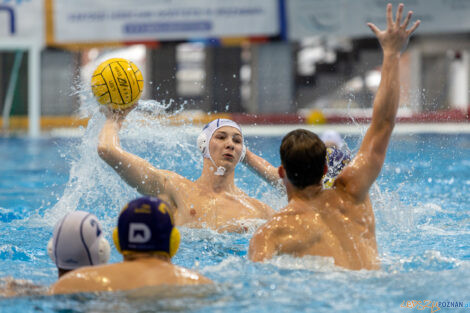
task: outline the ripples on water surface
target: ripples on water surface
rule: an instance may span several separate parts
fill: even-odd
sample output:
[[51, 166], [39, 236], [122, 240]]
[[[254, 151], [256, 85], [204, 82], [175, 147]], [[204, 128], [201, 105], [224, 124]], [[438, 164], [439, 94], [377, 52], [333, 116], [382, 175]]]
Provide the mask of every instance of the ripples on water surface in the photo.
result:
[[[287, 256], [278, 257], [265, 264], [254, 264], [246, 259], [250, 234], [218, 234], [209, 230], [182, 229], [183, 241], [174, 263], [197, 270], [217, 282], [216, 288], [155, 291], [153, 297], [144, 297], [137, 292], [133, 294], [84, 295], [50, 297], [34, 296], [0, 300], [0, 312], [267, 312], [403, 312], [411, 309], [400, 308], [404, 300], [460, 301], [466, 304], [470, 301], [470, 265], [470, 216], [468, 212], [468, 195], [470, 191], [470, 135], [395, 135], [392, 141], [383, 171], [371, 193], [376, 215], [378, 243], [383, 266], [380, 271], [348, 271], [333, 267], [331, 260], [312, 257], [298, 259]], [[137, 194], [123, 183], [98, 157], [96, 151], [96, 137], [104, 119], [97, 114], [92, 120], [82, 139], [40, 139], [0, 138], [0, 277], [11, 276], [47, 285], [56, 280], [56, 270], [48, 258], [45, 248], [55, 221], [65, 213], [76, 209], [89, 210], [102, 219], [108, 239], [120, 208]], [[196, 180], [203, 165], [195, 144], [195, 134], [190, 126], [170, 127], [155, 121], [123, 131], [123, 145], [129, 150], [166, 169], [172, 170]], [[279, 209], [287, 202], [241, 165], [237, 174], [237, 185], [253, 196]], [[247, 137], [250, 148], [277, 166], [280, 137], [267, 138]], [[358, 137], [352, 136], [347, 139], [352, 149], [357, 148]], [[113, 251], [110, 261], [119, 262], [119, 255]], [[139, 119], [139, 113], [132, 113], [131, 119]], [[451, 309], [456, 312], [470, 309]]]

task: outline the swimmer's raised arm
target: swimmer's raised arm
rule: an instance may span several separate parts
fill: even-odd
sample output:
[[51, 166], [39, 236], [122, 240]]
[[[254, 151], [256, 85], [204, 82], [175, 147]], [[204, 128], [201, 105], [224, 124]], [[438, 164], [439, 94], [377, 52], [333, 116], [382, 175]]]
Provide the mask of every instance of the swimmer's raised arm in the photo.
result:
[[266, 160], [247, 149], [245, 157], [242, 162], [263, 179], [272, 185], [278, 188], [284, 188], [282, 182], [278, 173], [278, 168], [273, 166]]
[[343, 171], [335, 182], [335, 187], [343, 187], [345, 191], [361, 201], [367, 196], [370, 187], [379, 175], [384, 162], [388, 145], [394, 126], [399, 103], [400, 84], [399, 79], [399, 65], [400, 55], [410, 36], [419, 25], [420, 21], [415, 22], [411, 28], [407, 29], [412, 14], [410, 10], [402, 24], [403, 4], [399, 4], [395, 21], [393, 20], [392, 5], [387, 4], [387, 29], [382, 31], [372, 23], [367, 24], [377, 37], [383, 50], [383, 60], [380, 84], [374, 101], [371, 125], [365, 135], [360, 148], [356, 156], [352, 161]]
[[115, 112], [107, 110], [105, 112], [107, 119], [103, 127], [99, 136], [98, 149], [98, 153], [101, 158], [116, 171], [127, 184], [136, 189], [140, 193], [144, 195], [159, 196], [163, 196], [166, 201], [173, 202], [174, 184], [177, 184], [179, 180], [184, 180], [184, 178], [173, 172], [164, 170], [157, 169], [145, 160], [122, 149], [118, 134], [126, 115], [130, 110]]

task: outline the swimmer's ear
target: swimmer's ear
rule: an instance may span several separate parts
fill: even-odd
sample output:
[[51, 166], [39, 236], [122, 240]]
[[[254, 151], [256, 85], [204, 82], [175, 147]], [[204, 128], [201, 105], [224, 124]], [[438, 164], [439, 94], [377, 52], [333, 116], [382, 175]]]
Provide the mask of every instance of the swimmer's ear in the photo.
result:
[[281, 179], [284, 179], [286, 175], [285, 174], [285, 170], [283, 166], [282, 165], [278, 167], [278, 174]]
[[100, 239], [98, 246], [98, 264], [105, 264], [109, 261], [110, 255], [110, 247], [109, 243], [103, 235]]
[[174, 226], [170, 234], [169, 253], [171, 259], [177, 252], [179, 247], [180, 241], [181, 236], [179, 230], [175, 227]]

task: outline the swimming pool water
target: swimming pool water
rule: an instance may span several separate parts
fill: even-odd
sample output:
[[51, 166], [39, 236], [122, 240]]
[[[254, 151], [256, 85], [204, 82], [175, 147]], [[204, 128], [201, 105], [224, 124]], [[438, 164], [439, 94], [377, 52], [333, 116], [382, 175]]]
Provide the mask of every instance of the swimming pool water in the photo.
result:
[[[404, 301], [421, 300], [470, 302], [470, 217], [468, 199], [470, 191], [470, 135], [411, 134], [393, 136], [382, 173], [371, 191], [377, 225], [376, 234], [383, 268], [378, 271], [349, 271], [334, 267], [329, 260], [312, 257], [296, 258], [281, 256], [262, 264], [252, 263], [246, 259], [248, 243], [252, 234], [218, 234], [209, 230], [182, 229], [182, 245], [173, 263], [197, 270], [217, 282], [215, 290], [190, 290], [168, 293], [148, 298], [138, 298], [121, 294], [57, 296], [33, 296], [0, 300], [0, 312], [412, 312], [401, 306]], [[112, 242], [110, 234], [120, 208], [138, 194], [122, 182], [114, 172], [98, 158], [96, 151], [96, 135], [101, 121], [91, 122], [83, 138], [46, 138], [34, 140], [22, 138], [0, 138], [0, 277], [9, 276], [26, 279], [45, 285], [53, 284], [57, 273], [46, 252], [46, 245], [51, 235], [54, 223], [66, 212], [77, 209], [91, 211], [103, 221], [108, 240]], [[165, 169], [172, 170], [196, 180], [202, 167], [201, 156], [196, 152], [195, 137], [184, 129], [176, 129], [162, 125], [156, 128], [124, 131], [123, 146]], [[239, 165], [236, 182], [246, 192], [279, 210], [287, 201], [244, 167]], [[279, 162], [278, 149], [281, 137], [251, 137], [247, 138], [248, 146], [277, 166]], [[347, 140], [352, 150], [356, 149], [360, 137], [348, 135]], [[440, 308], [444, 312], [470, 312], [469, 308]], [[111, 262], [120, 261], [118, 252], [112, 251]]]

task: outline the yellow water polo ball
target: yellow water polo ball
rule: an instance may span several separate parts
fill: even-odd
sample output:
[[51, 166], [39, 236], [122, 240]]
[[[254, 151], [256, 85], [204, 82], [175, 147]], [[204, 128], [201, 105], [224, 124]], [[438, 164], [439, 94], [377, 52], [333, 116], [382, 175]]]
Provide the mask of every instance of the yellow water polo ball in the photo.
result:
[[135, 64], [128, 60], [120, 58], [112, 58], [101, 63], [94, 72], [91, 81], [92, 92], [100, 104], [105, 105], [113, 109], [125, 109], [133, 105], [141, 96], [144, 82], [142, 74]]

